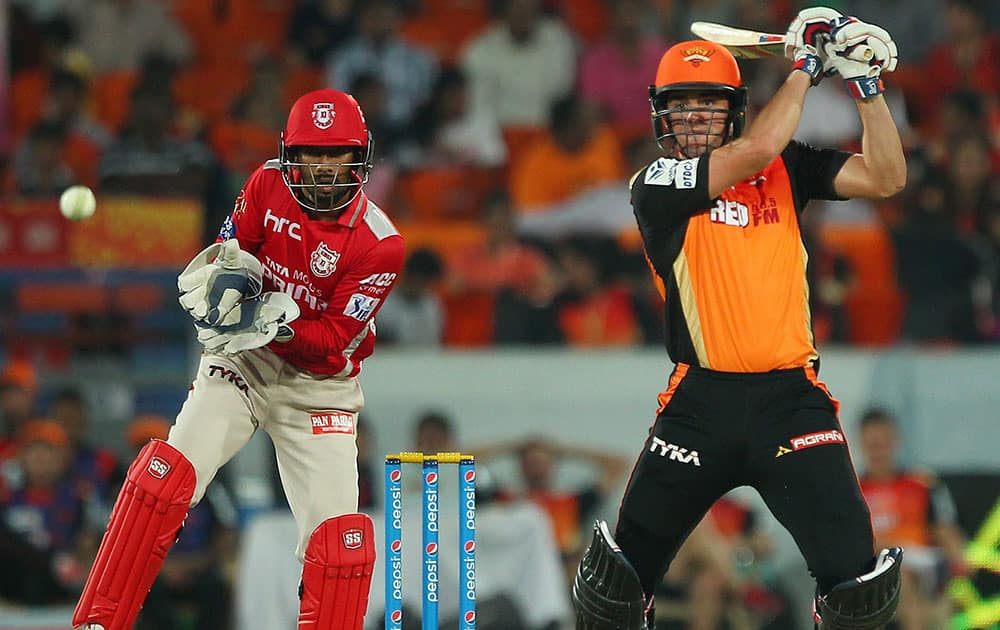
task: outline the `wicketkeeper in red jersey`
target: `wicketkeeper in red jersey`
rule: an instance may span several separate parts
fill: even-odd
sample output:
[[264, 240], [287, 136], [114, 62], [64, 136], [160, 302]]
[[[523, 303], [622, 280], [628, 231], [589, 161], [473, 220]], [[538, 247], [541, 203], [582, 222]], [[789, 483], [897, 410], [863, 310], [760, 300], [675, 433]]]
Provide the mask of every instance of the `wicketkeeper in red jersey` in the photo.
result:
[[375, 315], [395, 283], [404, 258], [403, 240], [385, 213], [362, 191], [372, 167], [373, 142], [362, 112], [353, 96], [327, 88], [305, 94], [293, 106], [279, 144], [279, 157], [264, 164], [249, 177], [215, 243], [199, 254], [179, 277], [180, 302], [192, 316], [206, 350], [188, 396], [166, 440], [148, 442], [130, 468], [72, 621], [76, 628], [122, 630], [131, 628], [189, 509], [201, 499], [218, 469], [246, 444], [258, 427], [267, 431], [275, 445], [281, 479], [300, 533], [296, 554], [304, 563], [298, 628], [314, 630], [360, 630], [365, 616], [375, 551], [371, 519], [359, 513], [355, 426], [364, 398], [356, 376], [375, 346]]

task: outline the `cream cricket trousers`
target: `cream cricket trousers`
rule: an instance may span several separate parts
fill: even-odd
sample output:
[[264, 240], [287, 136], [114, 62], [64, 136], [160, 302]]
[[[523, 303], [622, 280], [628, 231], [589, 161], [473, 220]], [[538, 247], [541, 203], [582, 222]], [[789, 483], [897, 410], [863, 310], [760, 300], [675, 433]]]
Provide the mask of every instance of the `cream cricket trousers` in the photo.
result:
[[358, 510], [357, 451], [355, 429], [358, 413], [363, 406], [364, 397], [357, 379], [319, 375], [299, 370], [264, 347], [230, 356], [204, 354], [187, 398], [166, 440], [185, 455], [195, 467], [197, 482], [191, 505], [200, 501], [219, 468], [231, 459], [249, 440], [258, 426], [266, 431], [274, 442], [281, 481], [298, 528], [297, 557], [302, 560], [310, 534], [325, 519]]

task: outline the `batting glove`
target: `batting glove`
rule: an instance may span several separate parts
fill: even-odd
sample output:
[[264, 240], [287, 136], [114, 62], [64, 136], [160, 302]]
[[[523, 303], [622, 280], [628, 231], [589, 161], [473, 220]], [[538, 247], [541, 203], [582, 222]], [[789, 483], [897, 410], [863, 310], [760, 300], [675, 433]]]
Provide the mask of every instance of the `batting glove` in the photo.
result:
[[259, 260], [251, 254], [240, 249], [237, 239], [231, 239], [220, 243], [212, 244], [196, 256], [178, 277], [179, 301], [183, 308], [196, 320], [211, 325], [219, 325], [243, 300], [255, 298], [262, 290], [262, 266]]
[[814, 7], [801, 10], [787, 29], [785, 37], [785, 56], [794, 61], [793, 69], [801, 70], [809, 74], [813, 85], [818, 84], [824, 76], [832, 75], [835, 71], [830, 67], [824, 46], [830, 39], [831, 25], [834, 20], [843, 17], [838, 11], [825, 7]]
[[263, 347], [273, 340], [286, 341], [291, 339], [294, 331], [287, 325], [299, 317], [300, 309], [290, 296], [282, 292], [268, 292], [255, 299], [244, 301], [226, 318], [232, 322], [218, 326], [211, 326], [199, 321], [195, 322], [199, 342], [211, 353], [234, 354], [247, 350]]
[[854, 17], [835, 19], [830, 35], [830, 41], [825, 44], [826, 53], [832, 67], [844, 78], [847, 89], [854, 98], [863, 100], [875, 97], [884, 91], [881, 73], [895, 70], [898, 59], [897, 47], [888, 32], [878, 26], [859, 21]]

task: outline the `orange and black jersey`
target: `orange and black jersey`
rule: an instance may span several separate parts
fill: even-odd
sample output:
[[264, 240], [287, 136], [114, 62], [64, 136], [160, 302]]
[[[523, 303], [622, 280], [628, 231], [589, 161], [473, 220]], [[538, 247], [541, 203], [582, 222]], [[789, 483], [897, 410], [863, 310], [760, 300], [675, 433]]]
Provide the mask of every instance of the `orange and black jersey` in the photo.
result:
[[794, 140], [760, 173], [733, 186], [713, 200], [708, 197], [708, 169], [711, 153], [685, 161], [661, 157], [637, 173], [631, 181], [631, 199], [650, 266], [665, 302], [667, 350], [673, 361], [726, 372], [762, 372], [813, 365], [819, 356], [814, 346], [806, 276], [807, 257], [799, 227], [799, 216], [810, 199], [838, 199], [832, 181], [851, 154], [835, 150], [814, 148]]

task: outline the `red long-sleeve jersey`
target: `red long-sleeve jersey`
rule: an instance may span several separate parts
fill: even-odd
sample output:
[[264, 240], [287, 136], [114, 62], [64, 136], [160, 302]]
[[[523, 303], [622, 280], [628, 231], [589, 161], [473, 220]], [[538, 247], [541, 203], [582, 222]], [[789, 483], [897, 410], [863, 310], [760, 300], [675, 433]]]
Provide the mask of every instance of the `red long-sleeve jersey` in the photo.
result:
[[363, 360], [374, 351], [376, 333], [374, 317], [397, 280], [404, 258], [404, 242], [390, 219], [362, 191], [335, 221], [312, 220], [296, 201], [282, 179], [277, 160], [269, 160], [249, 177], [219, 235], [219, 241], [236, 237], [242, 249], [255, 255], [264, 267], [264, 291], [282, 291], [290, 295], [301, 308], [300, 318], [290, 324], [295, 334], [288, 343], [273, 342], [267, 347], [296, 367], [318, 374], [350, 376], [358, 375]]

